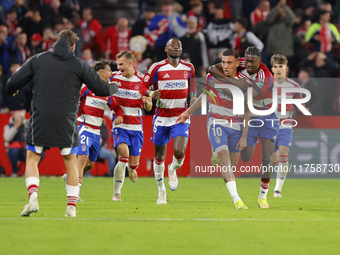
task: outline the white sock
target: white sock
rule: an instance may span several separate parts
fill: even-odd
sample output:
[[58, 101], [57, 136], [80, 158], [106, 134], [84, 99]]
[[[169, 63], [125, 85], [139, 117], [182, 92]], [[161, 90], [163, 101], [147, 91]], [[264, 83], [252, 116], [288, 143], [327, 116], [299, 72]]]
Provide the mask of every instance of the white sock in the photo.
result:
[[66, 192], [67, 196], [76, 196], [76, 197], [78, 196], [79, 188], [78, 186], [74, 186], [68, 185], [66, 183]]
[[277, 173], [276, 180], [276, 184], [274, 190], [274, 191], [278, 191], [281, 192], [283, 186], [287, 175], [288, 173], [288, 161], [284, 162], [280, 162], [279, 165], [279, 169]]
[[227, 187], [230, 194], [233, 200], [234, 204], [239, 200], [241, 200], [238, 194], [236, 185], [236, 181], [229, 181], [226, 183], [226, 187]]
[[260, 192], [259, 195], [258, 199], [265, 199], [267, 198], [267, 194], [269, 189], [269, 181], [267, 182], [261, 180]]
[[[165, 166], [164, 161], [160, 162], [154, 159], [153, 166], [155, 178], [158, 188], [159, 191], [161, 191], [165, 190], [164, 179], [164, 172]], [[155, 162], [157, 161], [157, 163]]]
[[127, 162], [119, 161], [118, 162], [115, 167], [114, 172], [114, 194], [121, 194], [121, 190], [125, 179], [125, 168], [127, 164]]
[[[38, 197], [38, 190], [40, 183], [40, 179], [37, 177], [29, 177], [25, 179], [26, 188], [28, 189], [29, 197], [29, 201], [30, 203], [35, 199]], [[32, 188], [32, 186], [37, 186], [37, 188]]]
[[180, 158], [182, 159], [178, 159], [174, 156], [173, 155], [173, 160], [171, 164], [169, 166], [168, 171], [172, 172], [175, 171], [183, 165], [184, 161], [184, 159], [185, 157]]

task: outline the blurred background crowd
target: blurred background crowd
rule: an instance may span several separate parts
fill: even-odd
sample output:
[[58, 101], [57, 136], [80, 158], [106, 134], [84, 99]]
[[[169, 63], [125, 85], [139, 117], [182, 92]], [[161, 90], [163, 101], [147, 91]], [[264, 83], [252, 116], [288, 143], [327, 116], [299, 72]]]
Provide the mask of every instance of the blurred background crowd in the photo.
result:
[[340, 35], [338, 31], [340, 22], [340, 0], [329, 0], [325, 1], [315, 0], [228, 0], [224, 1], [182, 0], [104, 0], [100, 1], [80, 0], [0, 0], [0, 104], [2, 113], [24, 109], [29, 112], [32, 93], [30, 84], [21, 90], [18, 96], [12, 98], [5, 95], [4, 90], [5, 83], [12, 73], [19, 68], [22, 63], [35, 54], [51, 49], [58, 32], [66, 28], [74, 30], [80, 38], [75, 53], [90, 65], [99, 58], [106, 58], [112, 60], [112, 69], [115, 70], [115, 55], [122, 50], [131, 50], [135, 55], [135, 68], [144, 73], [155, 62], [166, 58], [164, 48], [168, 38], [177, 37], [182, 41], [183, 47], [182, 59], [192, 62], [195, 67], [197, 79], [205, 77], [207, 66], [220, 62], [221, 52], [228, 48], [236, 49], [241, 55], [248, 46], [254, 45], [262, 50], [262, 61], [270, 68], [269, 58], [275, 53], [285, 54], [289, 61], [289, 77], [296, 78], [301, 85], [312, 92], [312, 100], [307, 104], [313, 115], [340, 115], [340, 87], [339, 78], [340, 50]]

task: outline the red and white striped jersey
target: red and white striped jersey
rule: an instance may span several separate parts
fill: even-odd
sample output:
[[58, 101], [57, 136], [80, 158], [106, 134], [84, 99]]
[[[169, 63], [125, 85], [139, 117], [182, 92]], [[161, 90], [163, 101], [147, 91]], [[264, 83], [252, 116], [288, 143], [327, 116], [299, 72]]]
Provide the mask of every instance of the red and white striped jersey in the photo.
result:
[[96, 96], [84, 83], [81, 88], [80, 100], [80, 104], [79, 108], [77, 121], [80, 128], [80, 132], [83, 130], [99, 135], [100, 135], [100, 126], [102, 125], [105, 107], [107, 104], [110, 108], [110, 109], [115, 111], [119, 116], [123, 116], [123, 112], [115, 100], [113, 100], [108, 97], [102, 97]]
[[129, 130], [136, 131], [143, 131], [142, 126], [142, 121], [141, 117], [142, 115], [143, 103], [140, 92], [139, 93], [139, 88], [143, 83], [144, 74], [137, 71], [135, 73], [132, 77], [128, 78], [123, 76], [120, 71], [116, 71], [118, 72], [113, 72], [113, 76], [109, 79], [118, 83], [118, 92], [111, 96], [115, 99], [122, 109], [124, 114], [124, 119], [122, 124], [115, 126], [113, 123], [113, 128], [117, 127]]
[[[196, 92], [195, 70], [191, 63], [180, 60], [176, 68], [169, 63], [167, 58], [164, 60], [153, 64], [144, 77], [144, 90], [153, 85], [155, 90], [161, 90], [161, 94], [160, 98], [157, 102], [155, 111], [154, 120], [155, 125], [162, 126], [171, 126], [176, 124], [176, 119], [186, 110], [187, 104], [187, 97], [189, 90]], [[141, 89], [141, 93], [143, 93]]]
[[[244, 58], [240, 58], [239, 60], [240, 62], [240, 66], [238, 67], [242, 70], [236, 75], [240, 79], [247, 79], [247, 78], [251, 80], [261, 89], [262, 93], [253, 98], [253, 104], [255, 109], [261, 110], [265, 110], [271, 108], [272, 102], [272, 90], [274, 83], [274, 78], [268, 68], [262, 63], [260, 63], [260, 67], [257, 73], [250, 75], [245, 68], [245, 63]], [[253, 114], [252, 114], [251, 116], [257, 116]]]
[[[234, 129], [239, 130], [241, 129], [241, 125], [236, 123], [241, 123], [242, 119], [242, 116], [233, 114], [233, 103], [232, 98], [231, 98], [227, 95], [220, 89], [215, 89], [215, 90], [218, 94], [221, 100], [221, 104], [217, 96], [213, 90], [210, 90], [211, 95], [212, 93], [213, 98], [209, 96], [208, 99], [209, 107], [208, 122], [210, 122], [216, 120], [227, 120], [228, 122], [229, 123], [225, 122], [225, 124], [229, 127]], [[210, 73], [206, 77], [206, 84], [209, 84], [214, 78]], [[236, 76], [235, 79], [239, 79]], [[229, 124], [233, 123], [233, 125]]]
[[[292, 128], [292, 122], [291, 120], [293, 116], [294, 112], [294, 105], [292, 104], [287, 104], [286, 107], [287, 114], [282, 116], [281, 111], [281, 88], [300, 88], [299, 84], [292, 80], [293, 79], [286, 78], [286, 80], [282, 83], [281, 84], [276, 81], [274, 83], [274, 87], [278, 88], [278, 106], [276, 115], [277, 115], [280, 121], [280, 124], [284, 121], [284, 125], [280, 125], [280, 130], [281, 129], [286, 128]], [[286, 94], [286, 98], [289, 99], [296, 98], [300, 99], [302, 98], [301, 93], [296, 93], [292, 92]]]

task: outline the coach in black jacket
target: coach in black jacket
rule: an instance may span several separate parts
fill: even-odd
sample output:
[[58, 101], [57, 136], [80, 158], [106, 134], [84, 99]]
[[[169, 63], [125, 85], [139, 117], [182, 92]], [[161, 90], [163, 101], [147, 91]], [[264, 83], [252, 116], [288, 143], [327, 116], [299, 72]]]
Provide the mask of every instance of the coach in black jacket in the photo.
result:
[[31, 111], [31, 117], [29, 121], [29, 128], [26, 140], [27, 145], [26, 174], [26, 184], [30, 198], [30, 203], [25, 206], [22, 216], [28, 216], [33, 212], [37, 212], [39, 208], [37, 199], [38, 195], [39, 175], [37, 164], [44, 149], [52, 147], [59, 147], [63, 156], [67, 172], [67, 188], [68, 204], [66, 216], [76, 217], [75, 209], [78, 192], [78, 178], [76, 168], [76, 150], [79, 143], [77, 119], [77, 105], [79, 98], [82, 83], [84, 83], [98, 96], [107, 96], [116, 93], [118, 89], [118, 85], [114, 83], [110, 84], [104, 82], [96, 72], [89, 66], [74, 55], [75, 44], [79, 39], [75, 33], [70, 30], [63, 30], [58, 34], [59, 39], [50, 51], [38, 54], [33, 57], [26, 62], [11, 76], [6, 85], [7, 93], [11, 95], [16, 93], [16, 91], [26, 85], [29, 81], [33, 80], [33, 95]]

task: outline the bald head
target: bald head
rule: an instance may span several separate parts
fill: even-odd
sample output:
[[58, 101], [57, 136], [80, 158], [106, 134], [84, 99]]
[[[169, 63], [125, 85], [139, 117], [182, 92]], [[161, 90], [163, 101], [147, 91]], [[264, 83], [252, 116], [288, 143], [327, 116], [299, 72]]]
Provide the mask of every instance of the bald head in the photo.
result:
[[119, 18], [117, 24], [117, 28], [119, 32], [126, 32], [128, 29], [128, 22], [127, 18], [121, 17], [123, 18]]

